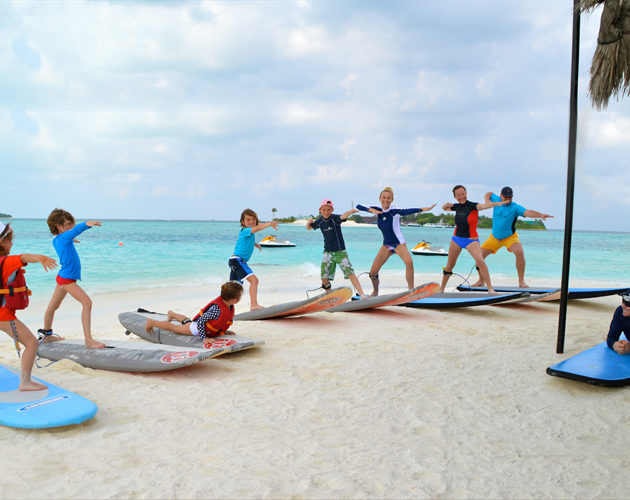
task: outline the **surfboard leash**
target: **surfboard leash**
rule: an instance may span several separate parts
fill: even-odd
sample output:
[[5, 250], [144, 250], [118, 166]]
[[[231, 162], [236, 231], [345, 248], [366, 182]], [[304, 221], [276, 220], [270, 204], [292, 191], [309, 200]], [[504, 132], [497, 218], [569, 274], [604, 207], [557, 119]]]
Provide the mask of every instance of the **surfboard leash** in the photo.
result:
[[9, 322], [12, 330], [15, 345], [18, 357], [19, 358], [21, 358], [21, 350], [19, 345], [17, 329], [16, 328], [15, 322], [14, 320], [10, 320]]
[[43, 342], [49, 337], [53, 335], [52, 330], [39, 329], [38, 332], [40, 335], [38, 339], [38, 348], [36, 357], [34, 363], [38, 368], [45, 368], [55, 363], [60, 360], [54, 360], [43, 366], [40, 366], [38, 362], [41, 358], [39, 354], [39, 349]]

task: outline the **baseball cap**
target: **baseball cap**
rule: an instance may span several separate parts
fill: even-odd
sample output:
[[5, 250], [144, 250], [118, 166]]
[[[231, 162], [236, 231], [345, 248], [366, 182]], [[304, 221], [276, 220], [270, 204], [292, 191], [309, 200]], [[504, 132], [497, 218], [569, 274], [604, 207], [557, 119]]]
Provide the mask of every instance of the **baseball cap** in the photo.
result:
[[624, 292], [619, 294], [624, 302], [628, 305], [630, 305], [630, 290], [628, 290]]
[[320, 208], [324, 206], [330, 205], [329, 206], [334, 209], [333, 203], [332, 200], [328, 199], [324, 199], [320, 204]]
[[508, 197], [509, 198], [513, 197], [513, 191], [511, 187], [507, 186], [506, 186], [502, 188], [501, 193], [504, 197]]

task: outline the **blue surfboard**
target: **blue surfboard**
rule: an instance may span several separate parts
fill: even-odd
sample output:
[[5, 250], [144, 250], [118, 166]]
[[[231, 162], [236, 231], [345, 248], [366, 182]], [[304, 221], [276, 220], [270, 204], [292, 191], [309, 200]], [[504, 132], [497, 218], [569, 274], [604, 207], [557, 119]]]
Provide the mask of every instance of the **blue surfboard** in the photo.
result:
[[609, 348], [607, 344], [604, 342], [547, 368], [546, 373], [550, 375], [602, 386], [617, 387], [630, 384], [630, 355], [621, 355]]
[[32, 429], [50, 428], [78, 424], [92, 418], [97, 413], [97, 405], [91, 401], [78, 395], [38, 379], [39, 382], [47, 386], [47, 389], [39, 391], [19, 391], [19, 375], [6, 367], [0, 365], [0, 424], [10, 427]]
[[[601, 297], [619, 294], [630, 290], [630, 286], [615, 288], [578, 288], [570, 287], [568, 293], [568, 299], [581, 299]], [[503, 286], [494, 286], [496, 292], [526, 292], [532, 294], [544, 294], [559, 290], [559, 287], [530, 287], [526, 288]], [[472, 287], [461, 285], [456, 288], [463, 292], [487, 292], [487, 287]], [[558, 296], [558, 300], [561, 298]]]
[[436, 293], [428, 297], [414, 301], [401, 304], [398, 306], [421, 308], [445, 308], [466, 307], [488, 305], [516, 301], [528, 295], [521, 292], [500, 294], [465, 293], [457, 292], [452, 293]]

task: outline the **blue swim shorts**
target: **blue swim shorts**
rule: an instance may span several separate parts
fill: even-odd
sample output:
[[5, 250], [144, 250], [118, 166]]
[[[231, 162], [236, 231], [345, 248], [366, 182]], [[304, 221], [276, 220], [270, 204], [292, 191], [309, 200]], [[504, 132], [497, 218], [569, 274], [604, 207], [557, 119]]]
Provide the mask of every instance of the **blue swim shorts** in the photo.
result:
[[230, 268], [230, 281], [237, 281], [242, 284], [244, 279], [245, 279], [249, 276], [254, 274], [253, 272], [245, 260], [240, 257], [234, 256], [229, 259], [228, 263]]

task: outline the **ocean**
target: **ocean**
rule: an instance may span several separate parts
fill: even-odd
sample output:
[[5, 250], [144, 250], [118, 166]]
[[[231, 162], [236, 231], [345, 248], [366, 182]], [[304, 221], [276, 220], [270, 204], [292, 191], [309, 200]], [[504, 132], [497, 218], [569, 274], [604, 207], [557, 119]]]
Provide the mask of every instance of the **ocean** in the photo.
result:
[[[102, 227], [95, 227], [80, 235], [77, 247], [82, 263], [82, 286], [89, 294], [150, 289], [163, 289], [184, 284], [208, 287], [210, 295], [217, 292], [220, 285], [229, 278], [228, 259], [232, 254], [240, 227], [239, 222], [189, 221], [104, 220]], [[319, 269], [323, 248], [323, 238], [320, 231], [307, 231], [303, 225], [281, 224], [277, 232], [270, 228], [257, 233], [257, 241], [270, 234], [296, 242], [296, 247], [255, 250], [249, 264], [261, 280], [260, 290], [264, 292], [265, 278], [273, 278], [275, 282], [285, 282], [290, 289], [295, 278], [311, 280], [314, 288], [320, 286]], [[625, 260], [630, 253], [630, 233], [594, 232], [575, 231], [572, 240], [571, 269], [571, 286], [587, 283], [603, 286], [623, 286], [629, 282]], [[560, 286], [562, 267], [563, 231], [520, 231], [519, 236], [524, 246], [527, 264], [525, 280], [538, 285]], [[370, 289], [367, 272], [382, 240], [378, 228], [344, 225], [343, 232], [351, 262], [366, 290]], [[12, 219], [11, 224], [15, 231], [13, 253], [42, 253], [57, 259], [45, 220], [33, 219]], [[448, 248], [453, 229], [414, 227], [403, 227], [403, 232], [409, 248], [423, 240]], [[517, 283], [513, 254], [503, 249], [495, 255], [489, 256], [486, 261], [495, 282]], [[27, 269], [27, 282], [36, 298], [49, 297], [55, 285], [56, 272], [45, 272], [39, 264], [30, 264]], [[440, 280], [447, 257], [413, 256], [417, 283]], [[384, 286], [405, 288], [403, 262], [396, 256], [392, 256], [381, 271]], [[473, 269], [474, 261], [465, 250], [461, 255], [454, 272], [466, 278]], [[334, 285], [348, 285], [338, 269]], [[454, 275], [449, 283], [449, 289], [460, 283], [463, 279]], [[480, 240], [484, 240], [491, 232], [480, 228]]]

